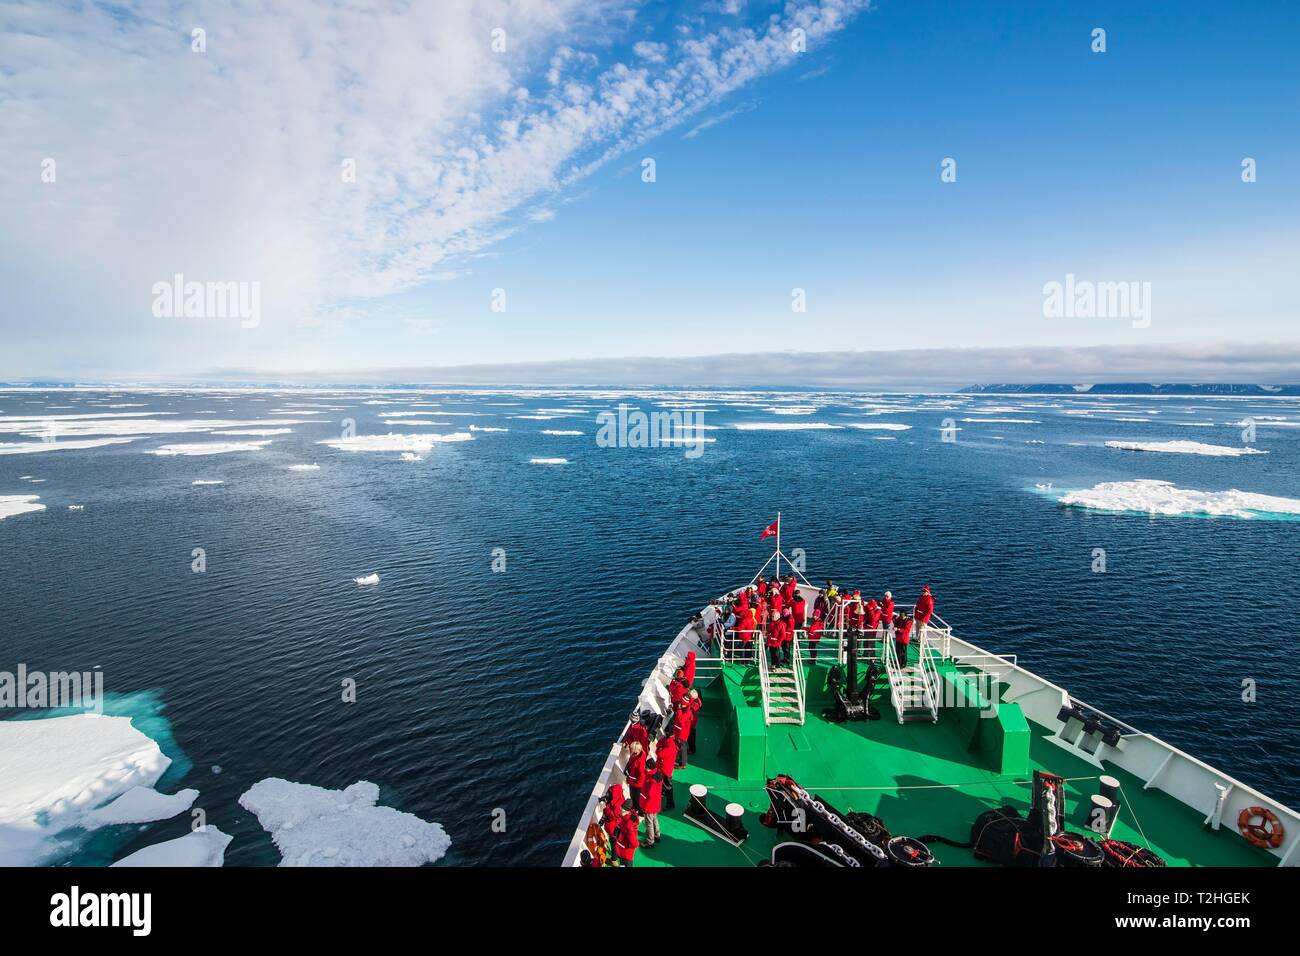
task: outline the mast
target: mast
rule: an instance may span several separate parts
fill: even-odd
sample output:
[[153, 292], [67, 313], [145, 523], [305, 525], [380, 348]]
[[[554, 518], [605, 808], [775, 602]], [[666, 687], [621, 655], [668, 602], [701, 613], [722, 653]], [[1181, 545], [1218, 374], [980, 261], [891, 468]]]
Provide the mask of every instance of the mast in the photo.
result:
[[781, 512], [778, 510], [777, 528], [776, 556], [776, 576], [779, 581], [780, 578], [780, 565], [781, 549], [780, 542], [781, 520]]

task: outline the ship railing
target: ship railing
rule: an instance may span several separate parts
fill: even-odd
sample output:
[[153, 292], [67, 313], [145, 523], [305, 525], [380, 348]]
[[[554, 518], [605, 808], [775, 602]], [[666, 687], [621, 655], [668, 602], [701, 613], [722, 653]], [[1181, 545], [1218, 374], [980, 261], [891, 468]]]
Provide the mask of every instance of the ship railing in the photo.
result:
[[766, 648], [761, 646], [756, 641], [753, 648], [758, 668], [764, 720], [765, 725], [769, 725], [771, 720], [770, 703], [771, 687]]
[[938, 722], [939, 680], [936, 664], [934, 659], [941, 651], [932, 645], [926, 635], [922, 634], [918, 648], [920, 668], [926, 690], [926, 703], [931, 714], [932, 721]]
[[795, 631], [792, 637], [792, 654], [791, 669], [793, 673], [795, 682], [799, 722], [801, 726], [805, 722], [806, 700], [806, 680], [799, 636], [800, 631]]
[[[729, 629], [724, 632], [721, 651], [721, 659], [729, 661], [749, 662], [756, 647], [761, 647], [765, 634], [760, 630], [751, 630]], [[745, 641], [744, 635], [748, 635], [750, 641]]]
[[887, 636], [884, 645], [884, 660], [890, 688], [890, 699], [899, 723], [903, 723], [903, 714], [904, 710], [900, 685], [901, 681], [901, 673], [893, 640]]

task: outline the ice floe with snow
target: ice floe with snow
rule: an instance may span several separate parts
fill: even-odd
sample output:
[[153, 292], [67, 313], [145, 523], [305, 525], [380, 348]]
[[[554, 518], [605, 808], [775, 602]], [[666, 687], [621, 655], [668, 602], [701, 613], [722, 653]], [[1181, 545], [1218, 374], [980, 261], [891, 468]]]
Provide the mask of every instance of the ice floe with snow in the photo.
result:
[[273, 778], [260, 780], [239, 798], [240, 805], [254, 814], [263, 828], [269, 832], [282, 857], [280, 866], [417, 866], [439, 860], [449, 849], [451, 840], [442, 826], [390, 807], [378, 806], [379, 786], [362, 780], [340, 791]]
[[84, 826], [86, 816], [137, 787], [153, 788], [171, 763], [155, 741], [133, 727], [129, 717], [86, 713], [32, 720], [0, 720], [0, 866], [37, 865], [60, 853], [59, 835], [70, 829]]
[[563, 465], [569, 463], [568, 459], [559, 457], [552, 457], [550, 458], [533, 458], [529, 459], [529, 464], [544, 465]]
[[564, 430], [549, 429], [541, 431], [541, 434], [552, 436], [580, 436], [584, 434], [584, 432], [577, 430]]
[[754, 422], [750, 423], [734, 423], [733, 428], [744, 431], [759, 431], [763, 430], [782, 431], [809, 430], [836, 430], [841, 429], [845, 426], [820, 422]]
[[470, 425], [468, 429], [472, 432], [480, 432], [487, 433], [494, 432], [498, 433], [503, 432], [508, 432], [509, 428], [499, 427], [489, 427]]
[[0, 443], [0, 455], [21, 454], [34, 454], [57, 451], [81, 450], [126, 443], [135, 440], [130, 438], [104, 438], [96, 439], [62, 441], [58, 440], [12, 443]]
[[355, 584], [364, 587], [376, 585], [380, 583], [380, 577], [378, 573], [371, 573], [371, 574], [360, 576], [353, 579]]
[[208, 442], [168, 444], [155, 449], [146, 450], [146, 453], [158, 456], [196, 456], [261, 451], [272, 442], [268, 440], [241, 442]]
[[910, 430], [913, 426], [900, 423], [878, 422], [854, 422], [850, 423], [846, 423], [847, 427], [864, 430], [876, 430], [897, 431]]
[[1056, 499], [1062, 504], [1074, 507], [1111, 512], [1127, 512], [1174, 516], [1201, 516], [1249, 519], [1271, 517], [1295, 521], [1300, 514], [1300, 499], [1251, 493], [1234, 489], [1223, 491], [1204, 491], [1179, 488], [1169, 481], [1146, 479], [1100, 483], [1090, 489], [1067, 492]]
[[1216, 457], [1235, 457], [1258, 454], [1268, 454], [1264, 450], [1248, 447], [1240, 447], [1216, 445], [1184, 440], [1149, 442], [1112, 440], [1104, 443], [1106, 447], [1125, 450], [1148, 452], [1191, 454]]
[[0, 497], [0, 520], [21, 514], [46, 510], [46, 506], [38, 503], [39, 495], [9, 495]]
[[104, 826], [126, 824], [138, 824], [168, 819], [189, 810], [199, 794], [198, 789], [183, 789], [174, 794], [163, 794], [150, 787], [138, 786], [130, 789], [109, 803], [86, 814], [80, 824], [87, 829], [95, 829]]
[[113, 863], [112, 867], [219, 867], [223, 865], [225, 850], [233, 838], [212, 825], [206, 825], [179, 838], [145, 847]]
[[426, 452], [436, 444], [472, 440], [472, 435], [468, 432], [454, 432], [447, 434], [437, 434], [433, 433], [413, 434], [389, 433], [385, 435], [365, 435], [325, 440], [317, 442], [338, 450], [352, 452]]
[[224, 484], [224, 480], [206, 480], [200, 479], [191, 481], [192, 486], [211, 486]]
[[302, 472], [319, 471], [321, 466], [318, 464], [312, 464], [300, 463], [287, 466], [287, 470]]

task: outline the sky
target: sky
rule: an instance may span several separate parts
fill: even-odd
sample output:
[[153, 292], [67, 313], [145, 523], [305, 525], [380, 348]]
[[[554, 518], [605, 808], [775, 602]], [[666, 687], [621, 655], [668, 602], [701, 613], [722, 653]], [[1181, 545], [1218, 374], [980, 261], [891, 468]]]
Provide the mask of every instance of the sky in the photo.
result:
[[[780, 354], [815, 385], [826, 356], [861, 353], [861, 383], [907, 380], [907, 366], [960, 381], [969, 349], [982, 380], [1105, 379], [1111, 359], [1126, 381], [1168, 374], [1194, 380], [1300, 380], [1295, 280], [1300, 259], [1300, 5], [1278, 1], [1248, 4], [878, 0], [710, 0], [678, 4], [631, 0], [446, 0], [436, 3], [42, 3], [0, 4], [0, 379], [137, 379], [234, 374], [346, 377], [353, 370], [504, 366], [561, 361], [576, 379], [605, 380], [612, 359], [679, 359], [694, 370], [707, 355]], [[1131, 283], [1133, 299], [1119, 314], [1049, 314], [1047, 288], [1066, 283]], [[198, 316], [165, 299], [177, 276], [201, 289], [234, 282], [246, 298]]]

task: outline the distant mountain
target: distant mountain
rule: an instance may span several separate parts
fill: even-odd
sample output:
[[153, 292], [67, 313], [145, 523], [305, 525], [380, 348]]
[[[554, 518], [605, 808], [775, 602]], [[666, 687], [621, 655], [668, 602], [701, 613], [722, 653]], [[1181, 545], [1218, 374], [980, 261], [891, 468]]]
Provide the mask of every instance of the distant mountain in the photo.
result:
[[1028, 394], [1148, 395], [1176, 395], [1181, 396], [1224, 395], [1241, 396], [1300, 395], [1300, 385], [1201, 384], [1099, 383], [1087, 385], [1049, 384], [1007, 384], [973, 385], [958, 389], [964, 393], [1002, 394], [1020, 393]]

